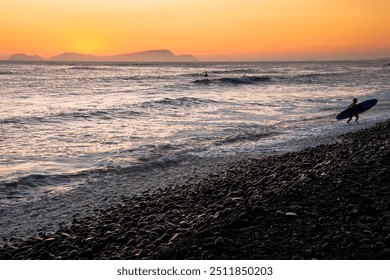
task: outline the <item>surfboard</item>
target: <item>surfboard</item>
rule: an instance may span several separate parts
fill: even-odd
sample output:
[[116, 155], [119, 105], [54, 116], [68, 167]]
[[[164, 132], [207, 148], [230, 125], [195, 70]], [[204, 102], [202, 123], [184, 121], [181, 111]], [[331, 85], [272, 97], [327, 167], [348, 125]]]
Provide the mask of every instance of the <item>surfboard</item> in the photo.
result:
[[[368, 110], [377, 104], [378, 100], [376, 99], [370, 99], [357, 104], [358, 114], [362, 113]], [[343, 111], [336, 116], [336, 119], [341, 120], [341, 119], [345, 119], [350, 117], [353, 116], [353, 110], [354, 109], [350, 108]]]

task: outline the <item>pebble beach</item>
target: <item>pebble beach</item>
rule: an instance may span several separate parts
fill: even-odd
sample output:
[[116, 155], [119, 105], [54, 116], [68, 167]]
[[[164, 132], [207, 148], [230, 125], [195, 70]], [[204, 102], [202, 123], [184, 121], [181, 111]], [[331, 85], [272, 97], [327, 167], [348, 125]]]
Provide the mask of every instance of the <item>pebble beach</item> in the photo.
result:
[[49, 231], [39, 230], [28, 235], [8, 238], [0, 249], [0, 259], [100, 259], [273, 259], [277, 260], [292, 259], [360, 259], [390, 259], [390, 149], [390, 120], [340, 136], [332, 144], [321, 145], [283, 154], [243, 159], [227, 163], [222, 168], [210, 169], [209, 173], [202, 171], [203, 176], [174, 186], [165, 186], [152, 193], [146, 193], [130, 197], [122, 194], [98, 210], [74, 218], [68, 223], [56, 226]]

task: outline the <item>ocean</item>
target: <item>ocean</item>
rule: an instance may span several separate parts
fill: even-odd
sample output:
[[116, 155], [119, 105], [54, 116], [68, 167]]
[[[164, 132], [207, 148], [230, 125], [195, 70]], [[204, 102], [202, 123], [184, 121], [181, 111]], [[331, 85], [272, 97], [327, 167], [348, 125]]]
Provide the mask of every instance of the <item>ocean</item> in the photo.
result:
[[[125, 171], [132, 167], [158, 169], [168, 165], [176, 165], [196, 159], [208, 159], [232, 156], [250, 157], [292, 151], [319, 144], [340, 134], [369, 126], [389, 118], [390, 100], [390, 67], [383, 61], [312, 62], [152, 63], [80, 63], [20, 62], [0, 61], [0, 204], [5, 205], [38, 198], [47, 188], [53, 191], [78, 188], [80, 180], [112, 170]], [[375, 107], [361, 115], [358, 123], [335, 120], [335, 116], [349, 105], [355, 97], [360, 101], [373, 98], [379, 99]]]

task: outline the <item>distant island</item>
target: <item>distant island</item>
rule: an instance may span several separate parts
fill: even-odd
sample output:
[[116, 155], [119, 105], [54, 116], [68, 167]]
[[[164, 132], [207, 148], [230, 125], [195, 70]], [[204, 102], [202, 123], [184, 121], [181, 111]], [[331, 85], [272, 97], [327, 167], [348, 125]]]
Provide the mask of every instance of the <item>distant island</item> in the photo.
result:
[[19, 61], [43, 61], [46, 60], [42, 57], [36, 55], [18, 54], [12, 54], [8, 59], [8, 60]]
[[108, 56], [102, 56], [76, 53], [72, 52], [65, 53], [46, 59], [36, 55], [16, 54], [10, 56], [8, 60], [17, 61], [64, 61], [68, 62], [72, 61], [77, 62], [90, 62], [94, 61], [99, 62], [193, 62], [198, 60], [195, 57], [189, 54], [183, 55], [177, 55], [173, 54], [170, 50], [150, 50], [146, 51], [136, 52], [123, 54]]

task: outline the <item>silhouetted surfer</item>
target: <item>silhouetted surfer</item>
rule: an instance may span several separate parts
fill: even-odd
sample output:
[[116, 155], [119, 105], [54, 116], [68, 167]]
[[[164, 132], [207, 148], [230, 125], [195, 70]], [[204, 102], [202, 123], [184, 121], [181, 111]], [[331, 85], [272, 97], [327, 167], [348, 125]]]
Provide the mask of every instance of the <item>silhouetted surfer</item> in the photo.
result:
[[351, 108], [352, 110], [353, 115], [348, 119], [347, 123], [349, 123], [353, 117], [357, 117], [356, 118], [355, 122], [358, 121], [359, 118], [357, 104], [357, 99], [355, 98], [354, 97], [353, 102], [348, 108], [348, 109]]
[[208, 75], [208, 74], [207, 71], [204, 75], [204, 77], [206, 77], [207, 79]]

